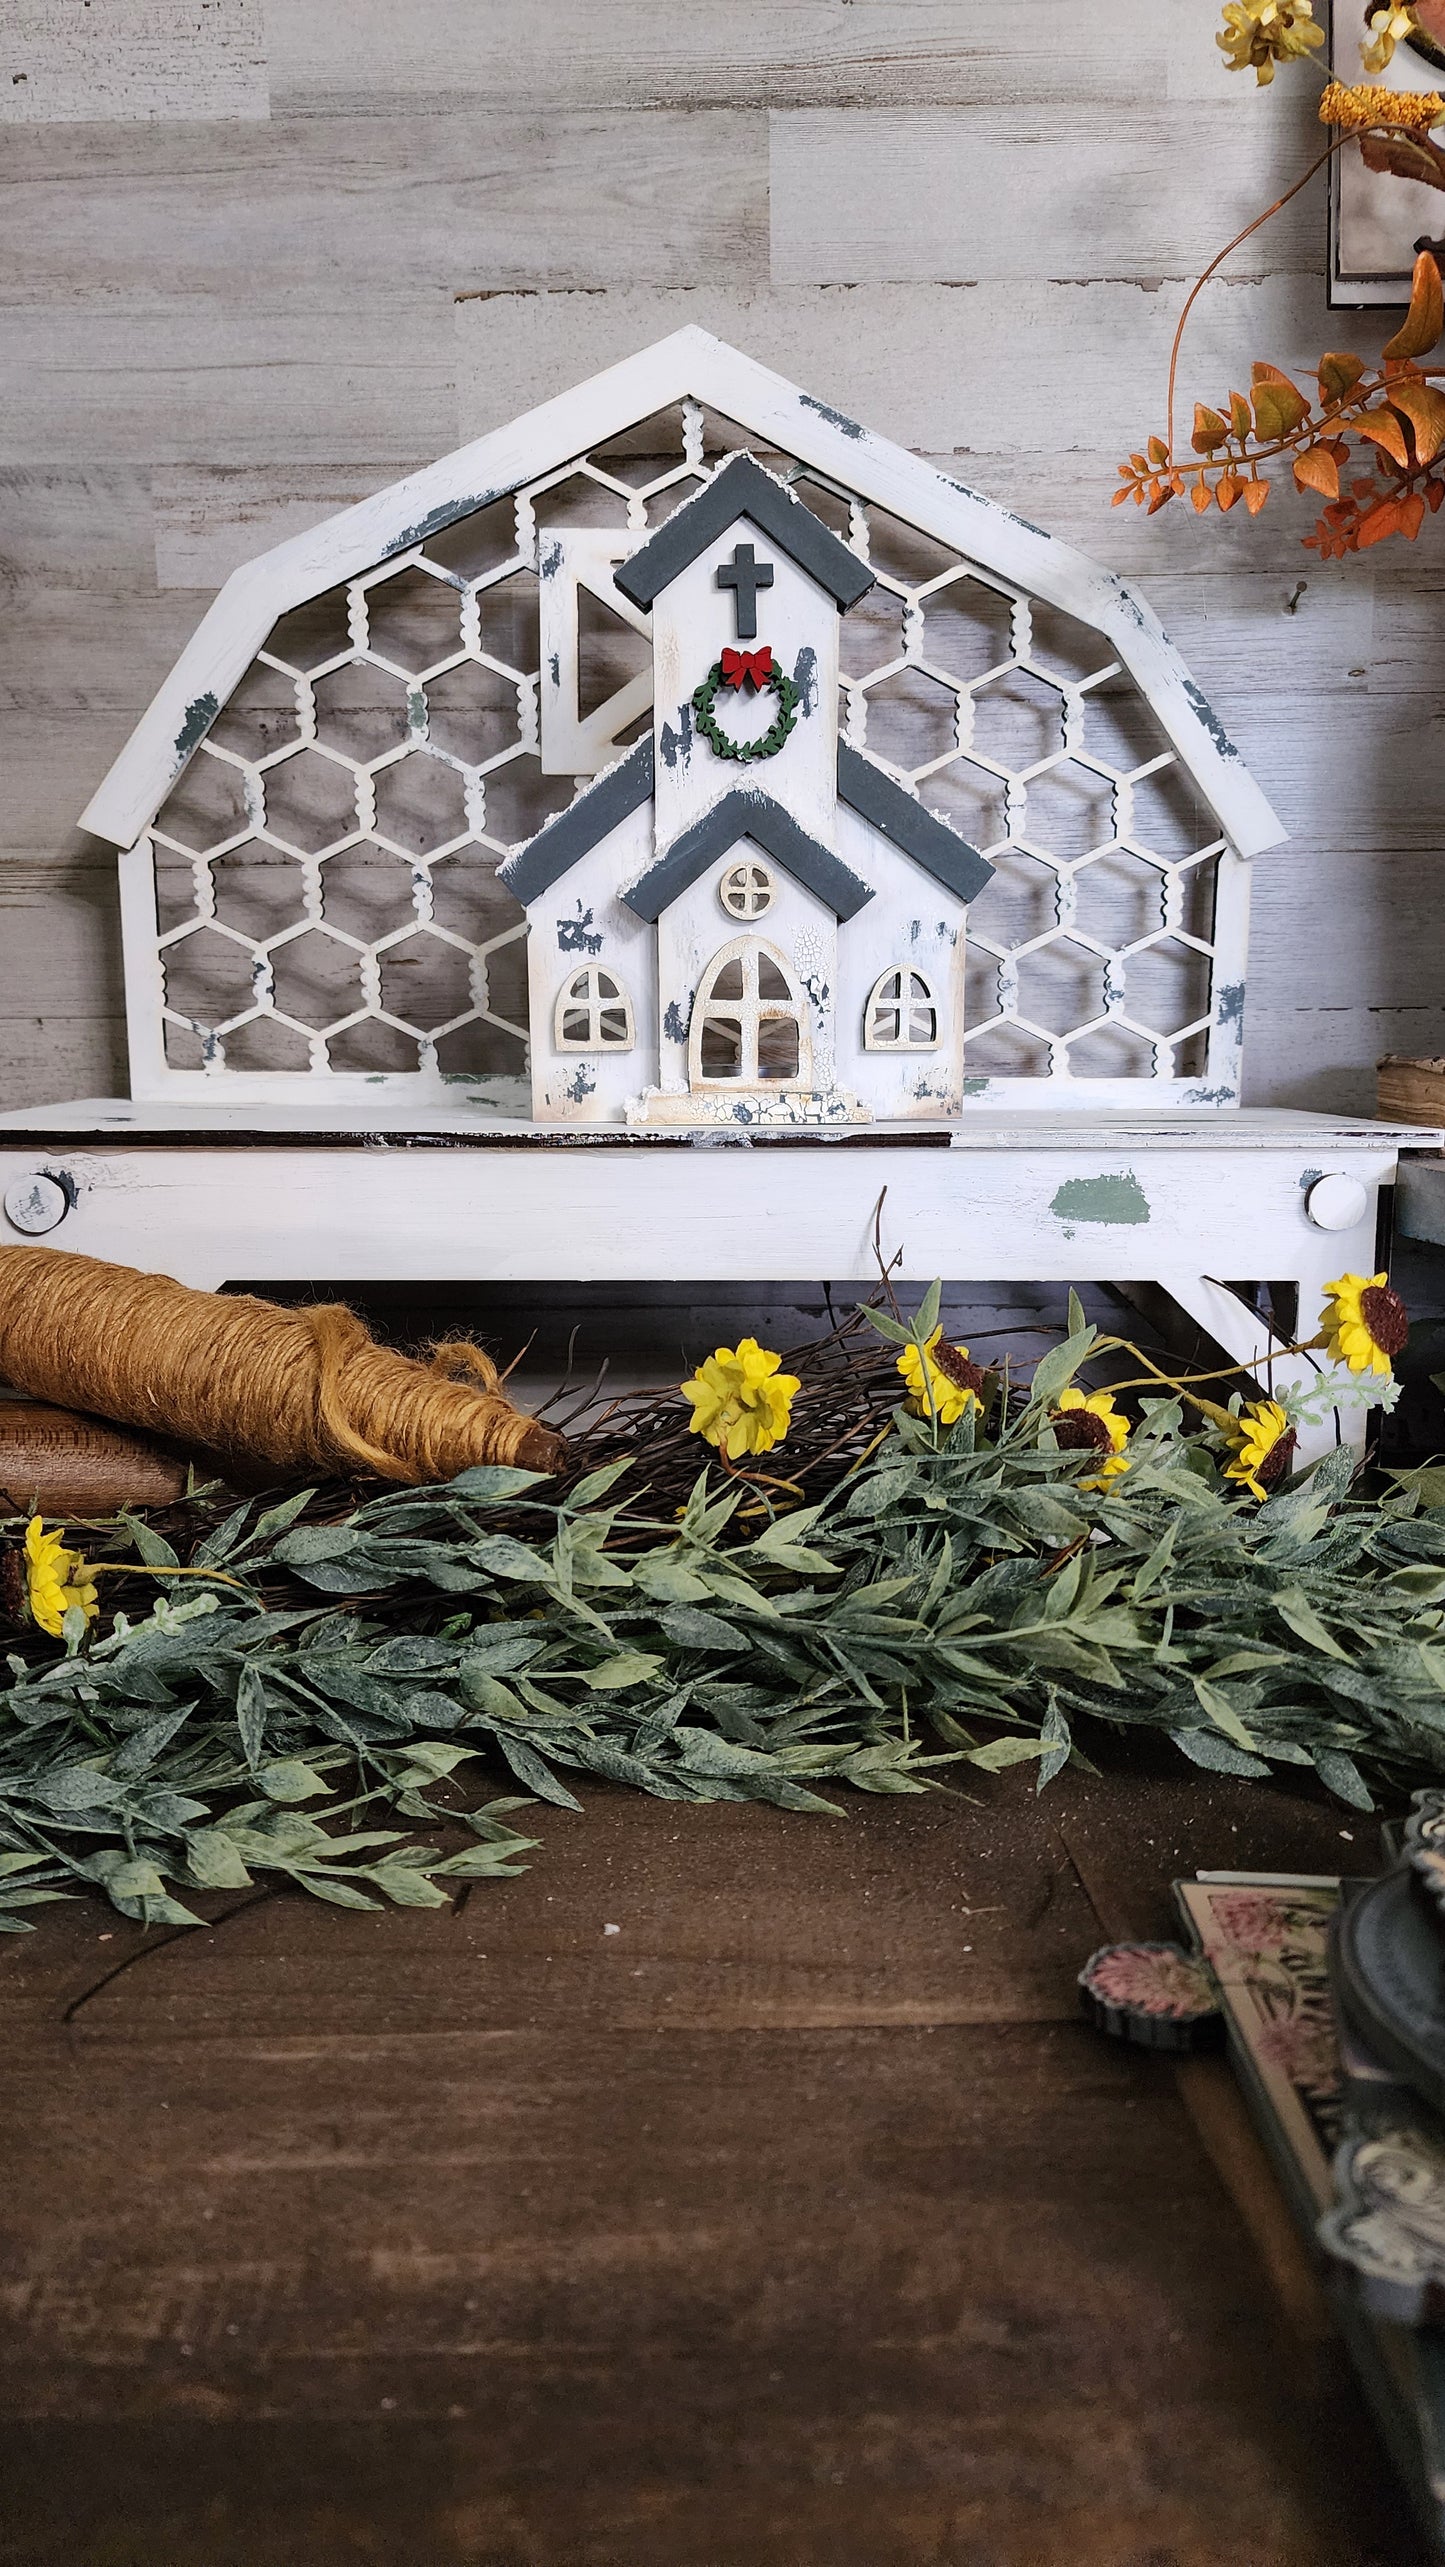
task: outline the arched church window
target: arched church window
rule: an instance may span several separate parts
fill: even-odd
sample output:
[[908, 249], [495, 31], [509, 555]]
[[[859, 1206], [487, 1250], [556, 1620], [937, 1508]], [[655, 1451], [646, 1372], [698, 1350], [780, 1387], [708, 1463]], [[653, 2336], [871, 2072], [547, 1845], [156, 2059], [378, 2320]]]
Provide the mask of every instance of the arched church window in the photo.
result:
[[917, 971], [897, 967], [882, 974], [873, 987], [865, 1010], [864, 1045], [867, 1051], [903, 1050], [920, 1051], [937, 1049], [939, 1041], [939, 1010], [930, 983]]
[[555, 1047], [564, 1051], [630, 1050], [634, 1046], [635, 1034], [631, 1004], [619, 979], [609, 970], [592, 963], [574, 974], [557, 997], [554, 1024]]
[[812, 1071], [802, 1000], [781, 957], [759, 939], [739, 939], [715, 956], [701, 983], [693, 1012], [689, 1066], [693, 1086], [736, 1081], [742, 1085], [806, 1086]]

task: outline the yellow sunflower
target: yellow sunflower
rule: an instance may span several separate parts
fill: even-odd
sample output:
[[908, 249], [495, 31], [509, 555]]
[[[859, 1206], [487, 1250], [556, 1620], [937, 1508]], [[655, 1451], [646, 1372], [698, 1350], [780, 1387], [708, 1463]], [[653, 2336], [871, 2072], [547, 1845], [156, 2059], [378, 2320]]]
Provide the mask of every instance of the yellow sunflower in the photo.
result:
[[1104, 1494], [1112, 1480], [1130, 1468], [1126, 1448], [1129, 1431], [1127, 1420], [1117, 1412], [1112, 1394], [1106, 1390], [1085, 1394], [1073, 1386], [1062, 1393], [1057, 1407], [1050, 1412], [1050, 1423], [1060, 1450], [1092, 1449], [1104, 1456], [1098, 1475], [1080, 1482], [1082, 1488]]
[[62, 1637], [64, 1615], [71, 1606], [80, 1605], [88, 1621], [98, 1613], [97, 1591], [81, 1554], [67, 1548], [60, 1530], [47, 1534], [39, 1515], [27, 1527], [24, 1549], [28, 1609], [37, 1626], [51, 1637]]
[[1292, 1464], [1297, 1438], [1282, 1404], [1268, 1399], [1248, 1404], [1224, 1429], [1232, 1447], [1232, 1457], [1225, 1465], [1223, 1476], [1244, 1486], [1260, 1501], [1287, 1475]]
[[944, 1342], [940, 1324], [929, 1336], [924, 1353], [911, 1344], [898, 1356], [896, 1368], [911, 1395], [906, 1404], [913, 1415], [934, 1415], [944, 1427], [953, 1427], [969, 1408], [980, 1406], [979, 1394], [985, 1378], [983, 1371], [971, 1361], [966, 1347]]
[[1385, 1271], [1368, 1278], [1348, 1273], [1325, 1287], [1327, 1297], [1320, 1324], [1323, 1339], [1332, 1358], [1344, 1362], [1352, 1373], [1371, 1372], [1390, 1379], [1393, 1359], [1406, 1347], [1409, 1331], [1408, 1314], [1399, 1296], [1389, 1287]]
[[744, 1338], [735, 1349], [720, 1346], [680, 1388], [693, 1409], [689, 1431], [700, 1435], [733, 1462], [748, 1454], [762, 1454], [785, 1437], [790, 1426], [792, 1402], [801, 1385], [797, 1378], [780, 1373], [781, 1356], [761, 1348], [753, 1338]]
[[1227, 0], [1223, 10], [1224, 26], [1215, 38], [1230, 70], [1254, 68], [1259, 86], [1272, 82], [1276, 61], [1304, 57], [1324, 43], [1324, 30], [1313, 22], [1313, 0]]

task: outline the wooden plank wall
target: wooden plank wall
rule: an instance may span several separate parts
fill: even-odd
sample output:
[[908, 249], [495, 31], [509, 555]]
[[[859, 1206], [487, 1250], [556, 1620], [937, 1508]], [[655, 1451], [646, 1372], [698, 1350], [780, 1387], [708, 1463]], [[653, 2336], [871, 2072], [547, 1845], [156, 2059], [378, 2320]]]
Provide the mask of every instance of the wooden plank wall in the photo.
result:
[[[1292, 829], [1292, 844], [1259, 862], [1248, 1049], [1250, 1099], [1356, 1110], [1370, 1103], [1378, 1053], [1445, 1050], [1435, 841], [1445, 768], [1436, 657], [1445, 527], [1341, 569], [1298, 549], [1303, 513], [1274, 503], [1258, 523], [1109, 511], [1115, 459], [1159, 421], [1169, 334], [1195, 268], [1304, 166], [1312, 148], [1310, 74], [1260, 94], [1221, 70], [1205, 0], [731, 0], [268, 0], [20, 0], [0, 33], [3, 558], [0, 1095], [7, 1105], [116, 1088], [125, 1081], [112, 859], [74, 820], [217, 584], [238, 560], [688, 318], [703, 322], [1142, 582]], [[1241, 251], [1202, 306], [1183, 370], [1187, 393], [1217, 397], [1257, 353], [1302, 367], [1327, 344], [1376, 349], [1391, 320], [1326, 313], [1321, 181]]]

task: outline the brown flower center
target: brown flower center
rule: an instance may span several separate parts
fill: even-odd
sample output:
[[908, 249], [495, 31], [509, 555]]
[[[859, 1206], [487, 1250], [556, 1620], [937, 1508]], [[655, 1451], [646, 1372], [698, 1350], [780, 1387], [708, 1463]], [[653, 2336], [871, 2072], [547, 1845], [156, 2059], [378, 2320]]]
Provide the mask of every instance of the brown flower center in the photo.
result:
[[931, 1350], [931, 1360], [938, 1371], [955, 1386], [978, 1395], [981, 1391], [985, 1377], [983, 1371], [969, 1360], [960, 1348], [941, 1339]]
[[1263, 1487], [1272, 1488], [1286, 1476], [1291, 1466], [1297, 1443], [1296, 1433], [1291, 1429], [1271, 1448], [1255, 1471], [1255, 1477]]
[[1097, 1413], [1082, 1409], [1051, 1413], [1050, 1421], [1059, 1447], [1064, 1450], [1091, 1449], [1107, 1454], [1113, 1450], [1112, 1440], [1106, 1420]]
[[1392, 1359], [1406, 1347], [1409, 1333], [1408, 1313], [1400, 1297], [1389, 1286], [1372, 1286], [1365, 1287], [1360, 1296], [1361, 1313], [1372, 1338], [1381, 1351]]

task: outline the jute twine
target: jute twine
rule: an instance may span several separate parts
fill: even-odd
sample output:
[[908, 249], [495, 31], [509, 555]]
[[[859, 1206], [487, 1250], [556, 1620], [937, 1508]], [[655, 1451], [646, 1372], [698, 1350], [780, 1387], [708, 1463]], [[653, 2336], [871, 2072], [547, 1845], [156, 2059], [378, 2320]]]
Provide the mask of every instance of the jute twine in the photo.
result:
[[510, 1405], [490, 1357], [466, 1342], [438, 1345], [429, 1367], [377, 1344], [357, 1316], [338, 1304], [291, 1311], [257, 1298], [195, 1291], [165, 1276], [49, 1249], [0, 1247], [0, 1378], [33, 1396], [180, 1439], [216, 1454], [306, 1471], [363, 1471], [406, 1484], [442, 1482], [475, 1463], [500, 1463], [551, 1472], [565, 1455], [561, 1438]]

